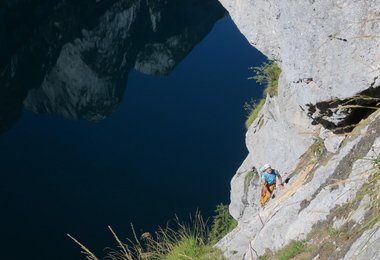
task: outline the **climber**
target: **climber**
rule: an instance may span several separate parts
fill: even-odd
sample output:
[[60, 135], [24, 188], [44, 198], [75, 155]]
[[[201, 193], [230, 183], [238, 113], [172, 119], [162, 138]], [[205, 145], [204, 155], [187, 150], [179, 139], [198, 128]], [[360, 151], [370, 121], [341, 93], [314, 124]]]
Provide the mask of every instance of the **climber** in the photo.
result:
[[270, 198], [272, 193], [274, 190], [276, 186], [276, 177], [279, 179], [280, 183], [280, 187], [283, 188], [284, 186], [281, 175], [279, 174], [277, 170], [271, 168], [271, 165], [267, 164], [264, 165], [264, 166], [259, 169], [262, 173], [261, 177], [262, 183], [261, 199], [260, 200], [261, 206], [263, 207]]

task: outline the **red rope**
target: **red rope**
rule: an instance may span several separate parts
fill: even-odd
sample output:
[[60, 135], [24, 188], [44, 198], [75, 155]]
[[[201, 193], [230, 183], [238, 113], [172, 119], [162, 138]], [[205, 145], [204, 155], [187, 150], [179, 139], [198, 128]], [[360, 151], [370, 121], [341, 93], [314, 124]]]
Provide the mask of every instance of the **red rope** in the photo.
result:
[[[250, 252], [251, 260], [254, 260], [253, 253], [252, 241], [251, 240], [249, 244]], [[262, 229], [261, 227], [260, 231], [264, 228], [265, 224], [262, 219], [259, 213], [258, 212], [258, 216], [262, 224]], [[256, 251], [255, 252], [257, 255]]]
[[252, 244], [251, 246], [252, 241], [251, 240], [249, 245], [250, 247], [251, 260], [254, 260], [253, 255], [252, 248]]
[[259, 213], [258, 214], [258, 215], [263, 227], [264, 227], [265, 224], [264, 223]]

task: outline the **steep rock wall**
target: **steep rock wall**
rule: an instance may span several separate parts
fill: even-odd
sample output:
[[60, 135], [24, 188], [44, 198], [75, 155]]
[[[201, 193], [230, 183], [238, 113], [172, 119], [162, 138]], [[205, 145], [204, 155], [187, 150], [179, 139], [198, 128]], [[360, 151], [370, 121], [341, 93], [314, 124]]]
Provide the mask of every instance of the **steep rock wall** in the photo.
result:
[[[339, 205], [352, 202], [365, 181], [359, 182], [354, 185], [343, 183], [332, 192], [327, 187], [332, 184], [325, 179], [333, 178], [342, 180], [359, 175], [372, 167], [372, 161], [362, 162], [361, 158], [375, 156], [372, 149], [378, 149], [378, 130], [369, 126], [376, 123], [378, 117], [372, 116], [370, 121], [366, 121], [366, 128], [358, 129], [361, 120], [366, 118], [374, 109], [364, 110], [356, 106], [374, 106], [378, 104], [380, 79], [380, 0], [350, 1], [311, 1], [248, 0], [238, 1], [220, 0], [248, 41], [271, 59], [277, 62], [282, 70], [279, 82], [279, 94], [275, 97], [267, 97], [266, 103], [246, 134], [246, 142], [249, 154], [231, 181], [231, 195], [230, 214], [239, 221], [238, 227], [221, 241], [218, 245], [230, 259], [250, 259], [250, 254], [262, 254], [267, 250], [277, 250], [294, 239], [305, 239], [313, 226], [322, 221], [327, 221]], [[254, 167], [259, 168], [264, 162], [269, 162], [285, 176], [290, 178], [288, 188], [275, 199], [269, 202], [268, 208], [261, 210], [258, 205], [260, 185], [258, 175], [248, 184], [246, 174]], [[313, 150], [321, 142], [326, 158], [317, 160]], [[372, 98], [371, 102], [363, 99], [362, 94]], [[352, 131], [359, 131], [353, 136], [349, 137]], [[355, 151], [357, 158], [349, 157]], [[380, 252], [368, 253], [373, 257]], [[368, 137], [369, 128], [372, 138]], [[325, 212], [320, 215], [314, 212]], [[346, 160], [350, 166], [344, 164]]]
[[307, 1], [249, 0], [242, 1], [220, 0], [249, 42], [271, 59], [279, 61], [287, 84], [285, 91], [296, 97], [297, 104], [305, 108], [306, 104], [337, 98], [349, 97], [368, 88], [373, 84], [379, 85], [378, 73], [380, 53], [378, 36], [379, 32], [379, 18], [380, 6], [377, 0], [332, 1], [323, 1], [311, 0]]

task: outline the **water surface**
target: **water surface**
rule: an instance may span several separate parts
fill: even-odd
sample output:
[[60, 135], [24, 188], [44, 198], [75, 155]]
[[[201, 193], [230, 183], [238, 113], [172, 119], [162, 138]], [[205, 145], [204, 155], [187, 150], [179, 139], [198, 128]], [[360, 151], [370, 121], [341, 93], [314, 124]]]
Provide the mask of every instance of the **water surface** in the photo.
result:
[[[129, 223], [133, 222], [138, 232], [154, 230], [158, 225], [163, 225], [176, 214], [184, 218], [199, 208], [206, 217], [212, 216], [216, 203], [229, 203], [229, 181], [247, 153], [244, 142], [244, 102], [261, 96], [261, 89], [246, 78], [251, 75], [247, 68], [261, 63], [265, 58], [251, 47], [216, 1], [188, 1], [178, 4], [174, 1], [103, 1], [100, 6], [90, 6], [87, 16], [92, 16], [89, 20], [74, 15], [73, 11], [84, 7], [79, 4], [61, 4], [65, 15], [55, 13], [43, 16], [53, 7], [44, 5], [34, 9], [33, 17], [38, 16], [42, 19], [32, 26], [36, 27], [34, 35], [24, 35], [19, 25], [19, 37], [8, 37], [8, 48], [0, 53], [10, 62], [1, 64], [1, 97], [0, 123], [3, 132], [0, 136], [1, 175], [0, 192], [2, 235], [2, 259], [81, 259], [80, 250], [66, 237], [66, 233], [72, 234], [96, 252], [101, 252], [104, 247], [114, 243], [106, 225], [111, 225], [123, 238], [130, 234]], [[37, 46], [47, 47], [35, 52]], [[119, 17], [116, 23], [111, 17]], [[68, 29], [78, 28], [77, 32]]]

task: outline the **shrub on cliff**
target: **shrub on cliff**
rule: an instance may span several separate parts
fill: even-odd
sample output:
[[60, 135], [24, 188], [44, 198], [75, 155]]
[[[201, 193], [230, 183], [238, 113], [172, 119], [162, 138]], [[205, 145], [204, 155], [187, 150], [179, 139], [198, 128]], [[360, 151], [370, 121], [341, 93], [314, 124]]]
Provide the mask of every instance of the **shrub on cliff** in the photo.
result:
[[[252, 79], [256, 81], [257, 83], [266, 85], [264, 92], [264, 94], [272, 97], [278, 95], [278, 80], [281, 73], [280, 67], [274, 62], [264, 62], [261, 66], [257, 67], [250, 67], [249, 69], [255, 73], [255, 76], [247, 78]], [[259, 113], [265, 102], [265, 98], [257, 102], [251, 102], [251, 104], [246, 103], [245, 106], [246, 110], [248, 110], [249, 114], [245, 123], [247, 130], [253, 122], [257, 117]]]
[[215, 243], [222, 238], [233, 229], [237, 226], [237, 221], [230, 215], [229, 211], [228, 206], [223, 204], [218, 204], [215, 211], [216, 215], [213, 218], [213, 222], [209, 236], [210, 242]]
[[281, 70], [279, 66], [274, 62], [264, 62], [261, 66], [257, 67], [251, 67], [250, 70], [254, 70], [255, 76], [248, 78], [254, 80], [258, 83], [262, 85], [266, 85], [264, 93], [272, 97], [277, 96], [278, 92], [278, 80], [281, 73]]

